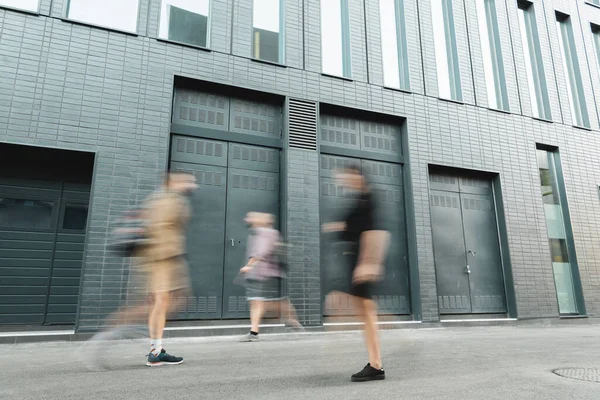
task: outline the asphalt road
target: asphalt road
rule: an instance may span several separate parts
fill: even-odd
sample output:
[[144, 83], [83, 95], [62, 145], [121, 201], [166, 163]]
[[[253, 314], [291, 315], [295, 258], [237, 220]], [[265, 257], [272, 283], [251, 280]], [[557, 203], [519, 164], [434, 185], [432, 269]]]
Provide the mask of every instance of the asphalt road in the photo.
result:
[[600, 399], [600, 384], [559, 377], [552, 372], [555, 368], [572, 367], [600, 368], [600, 326], [580, 325], [567, 327], [515, 326], [510, 327], [413, 329], [383, 331], [382, 346], [387, 379], [383, 381], [363, 383], [350, 383], [350, 375], [363, 367], [367, 360], [360, 333], [265, 335], [259, 343], [237, 343], [233, 337], [173, 339], [164, 344], [168, 351], [186, 357], [183, 365], [149, 368], [144, 365], [147, 343], [138, 341], [105, 342], [102, 349], [109, 361], [109, 370], [102, 372], [89, 372], [80, 360], [82, 344], [62, 342], [9, 345], [0, 345], [0, 398], [13, 400], [68, 399], [291, 399], [463, 399], [523, 399]]

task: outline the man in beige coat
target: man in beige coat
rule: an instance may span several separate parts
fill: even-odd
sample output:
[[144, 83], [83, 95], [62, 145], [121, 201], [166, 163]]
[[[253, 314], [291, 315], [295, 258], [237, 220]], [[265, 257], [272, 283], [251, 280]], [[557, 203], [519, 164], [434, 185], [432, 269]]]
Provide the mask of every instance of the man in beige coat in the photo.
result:
[[197, 188], [196, 180], [194, 175], [183, 173], [169, 173], [166, 178], [164, 188], [153, 195], [149, 201], [145, 211], [145, 217], [147, 222], [146, 233], [148, 244], [140, 251], [140, 259], [148, 277], [148, 288], [152, 298], [152, 304], [148, 319], [151, 348], [146, 366], [157, 366], [167, 364], [180, 364], [184, 358], [169, 355], [162, 347], [162, 338], [168, 312], [176, 296], [183, 295], [189, 288], [189, 280], [188, 267], [185, 259], [186, 227], [191, 214], [190, 205], [185, 196]]

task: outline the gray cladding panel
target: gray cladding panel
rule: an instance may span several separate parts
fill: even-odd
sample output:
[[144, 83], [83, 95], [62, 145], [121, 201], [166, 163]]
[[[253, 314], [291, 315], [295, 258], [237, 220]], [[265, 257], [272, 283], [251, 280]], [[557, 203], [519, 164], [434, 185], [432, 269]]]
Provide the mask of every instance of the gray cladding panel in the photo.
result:
[[229, 126], [231, 131], [250, 134], [279, 139], [281, 138], [282, 112], [282, 108], [279, 106], [247, 100], [233, 98], [231, 101], [231, 118]]
[[192, 90], [178, 89], [175, 92], [173, 112], [173, 123], [191, 126], [202, 127], [214, 129], [229, 130], [229, 109], [230, 105], [229, 98], [220, 95]]
[[279, 168], [280, 164], [279, 159], [279, 150], [269, 148], [246, 145], [231, 143], [229, 145], [230, 149], [229, 162], [229, 166], [235, 168], [239, 168], [257, 171], [275, 172], [279, 172]]
[[228, 143], [182, 136], [174, 135], [172, 136], [171, 159], [172, 161], [193, 163], [220, 166], [227, 166], [228, 148]]

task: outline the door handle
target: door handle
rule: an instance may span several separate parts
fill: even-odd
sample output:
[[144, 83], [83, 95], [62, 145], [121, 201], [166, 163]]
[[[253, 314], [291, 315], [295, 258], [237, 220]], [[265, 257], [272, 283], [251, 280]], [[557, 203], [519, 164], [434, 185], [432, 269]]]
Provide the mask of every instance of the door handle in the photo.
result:
[[471, 273], [471, 270], [469, 265], [467, 265], [466, 268], [466, 273], [469, 274]]
[[235, 246], [235, 242], [233, 238], [230, 239], [231, 243], [231, 246], [234, 247]]
[[471, 250], [468, 250], [468, 254], [469, 252], [474, 258], [476, 253], [476, 252]]

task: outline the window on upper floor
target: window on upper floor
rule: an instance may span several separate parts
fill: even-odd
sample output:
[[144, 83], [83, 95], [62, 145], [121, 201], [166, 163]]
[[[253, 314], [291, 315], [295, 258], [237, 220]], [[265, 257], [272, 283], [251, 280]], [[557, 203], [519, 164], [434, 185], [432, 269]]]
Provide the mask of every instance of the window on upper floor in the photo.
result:
[[600, 73], [600, 26], [592, 24], [592, 31], [595, 48], [596, 53], [597, 65], [599, 73]]
[[583, 86], [581, 72], [573, 33], [573, 29], [570, 16], [556, 12], [556, 19], [561, 56], [570, 103], [572, 118], [575, 125], [588, 128], [590, 127], [590, 123]]
[[404, 9], [404, 0], [379, 0], [381, 29], [382, 56], [384, 77], [384, 85], [388, 87], [406, 90], [410, 90], [409, 71], [406, 28]]
[[322, 72], [328, 74], [337, 76], [351, 78], [350, 41], [349, 20], [348, 9], [348, 0], [321, 0], [320, 4], [321, 16], [321, 36], [322, 58]]
[[509, 107], [508, 97], [499, 30], [497, 16], [495, 0], [476, 0], [476, 6], [478, 17], [479, 32], [481, 40], [481, 44], [488, 99], [488, 107], [508, 111]]
[[0, 0], [0, 7], [4, 6], [7, 7], [28, 11], [37, 12], [39, 8], [39, 0]]
[[518, 11], [519, 23], [525, 63], [525, 68], [532, 107], [533, 116], [537, 118], [548, 120], [552, 120], [551, 110], [549, 101], [547, 84], [541, 51], [537, 26], [535, 9], [533, 3], [526, 1], [518, 1]]
[[68, 0], [67, 6], [66, 17], [73, 20], [109, 28], [135, 33], [137, 30], [139, 7], [139, 0]]
[[284, 62], [284, 2], [281, 0], [254, 0], [253, 11], [253, 35], [252, 39], [253, 47], [252, 54], [253, 58], [283, 64]]
[[210, 0], [162, 0], [161, 5], [159, 36], [160, 38], [204, 48], [209, 47]]
[[455, 29], [452, 0], [431, 0], [433, 29], [439, 94], [439, 97], [458, 101], [462, 101], [462, 91]]

